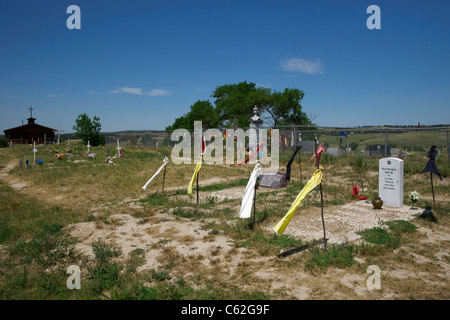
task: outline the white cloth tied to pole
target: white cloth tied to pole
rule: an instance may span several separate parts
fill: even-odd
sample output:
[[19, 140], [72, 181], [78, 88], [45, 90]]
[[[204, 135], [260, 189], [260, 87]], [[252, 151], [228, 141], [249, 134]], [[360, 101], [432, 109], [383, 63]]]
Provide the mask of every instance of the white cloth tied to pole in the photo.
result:
[[166, 165], [169, 161], [169, 160], [166, 156], [163, 161], [165, 162], [163, 164], [151, 178], [142, 188], [144, 189], [142, 190], [146, 190], [147, 187], [151, 182], [160, 172]]
[[253, 201], [253, 198], [255, 194], [255, 187], [256, 181], [261, 171], [261, 168], [260, 163], [257, 163], [254, 168], [251, 174], [245, 190], [244, 195], [242, 199], [241, 207], [239, 215], [239, 218], [250, 218]]

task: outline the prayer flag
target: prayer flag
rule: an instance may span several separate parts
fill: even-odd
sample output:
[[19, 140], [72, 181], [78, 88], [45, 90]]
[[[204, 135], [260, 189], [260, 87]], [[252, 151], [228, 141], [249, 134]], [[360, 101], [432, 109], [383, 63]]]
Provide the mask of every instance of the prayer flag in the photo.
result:
[[322, 177], [322, 171], [321, 167], [318, 169], [316, 169], [313, 175], [306, 185], [303, 188], [291, 206], [291, 207], [287, 213], [279, 222], [273, 229], [276, 232], [281, 235], [282, 235], [297, 209], [308, 193], [321, 183]]
[[429, 172], [436, 174], [440, 179], [441, 181], [442, 179], [442, 177], [438, 170], [435, 160], [436, 155], [437, 153], [437, 149], [436, 151], [437, 146], [433, 145], [427, 153], [427, 158], [428, 156], [429, 160], [426, 165], [426, 166], [422, 172], [422, 173]]
[[188, 189], [188, 194], [191, 199], [195, 198], [194, 197], [192, 189], [196, 178], [199, 171], [201, 167], [203, 159], [203, 154], [201, 154], [200, 157], [199, 161], [196, 166], [194, 172], [194, 173], [189, 184]]
[[243, 198], [242, 197], [241, 207], [239, 215], [240, 218], [250, 218], [251, 214], [251, 210], [253, 202], [253, 198], [255, 194], [255, 187], [257, 179], [261, 171], [261, 167], [259, 163], [258, 162], [252, 172], [246, 187]]
[[[324, 150], [324, 146], [325, 145], [321, 144], [317, 151], [318, 158], [320, 159], [321, 154]], [[316, 156], [316, 154], [313, 154], [310, 160], [314, 159]]]
[[287, 181], [290, 181], [290, 177], [291, 169], [292, 164], [297, 153], [302, 147], [301, 146], [297, 146], [296, 149], [291, 157], [287, 165], [286, 172], [285, 176]]

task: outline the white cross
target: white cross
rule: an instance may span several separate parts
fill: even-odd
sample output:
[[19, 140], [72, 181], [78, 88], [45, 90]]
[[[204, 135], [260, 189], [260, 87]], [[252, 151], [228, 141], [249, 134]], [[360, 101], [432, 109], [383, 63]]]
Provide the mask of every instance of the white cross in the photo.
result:
[[70, 139], [68, 139], [67, 146], [70, 146]]
[[121, 148], [119, 144], [119, 139], [117, 139], [117, 146], [118, 156], [120, 159], [120, 152]]
[[90, 151], [90, 147], [91, 147], [88, 139], [87, 149], [88, 147], [88, 154]]
[[34, 143], [33, 151], [34, 155], [34, 163], [36, 163], [36, 156], [37, 150], [35, 144], [35, 140]]
[[58, 125], [58, 136], [57, 145], [61, 144], [60, 143], [60, 133], [62, 132], [66, 132], [64, 130], [60, 130], [60, 125]]

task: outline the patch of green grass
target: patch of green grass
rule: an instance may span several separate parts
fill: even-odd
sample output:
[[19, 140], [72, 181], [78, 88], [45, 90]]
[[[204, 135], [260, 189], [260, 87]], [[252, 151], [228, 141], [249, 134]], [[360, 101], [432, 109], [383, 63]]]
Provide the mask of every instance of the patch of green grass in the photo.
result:
[[178, 207], [173, 210], [172, 214], [178, 217], [186, 218], [191, 220], [193, 221], [206, 217], [208, 214], [204, 212], [200, 211], [196, 209], [188, 209], [180, 207]]
[[251, 248], [255, 249], [262, 255], [267, 256], [265, 255], [275, 254], [279, 253], [281, 249], [288, 249], [301, 246], [303, 244], [302, 241], [298, 240], [291, 236], [274, 234], [267, 235], [260, 231], [256, 231], [251, 234], [249, 238], [245, 239], [241, 244], [242, 247]]
[[332, 266], [339, 268], [343, 268], [351, 266], [356, 263], [353, 257], [354, 250], [353, 246], [330, 244], [332, 245], [328, 245], [327, 250], [323, 250], [315, 246], [311, 248], [305, 258], [305, 270], [312, 270], [317, 269], [324, 270]]
[[374, 244], [388, 247], [394, 249], [400, 247], [400, 239], [399, 235], [392, 233], [385, 229], [380, 227], [376, 227], [371, 229], [365, 229], [356, 233], [361, 236], [363, 240]]
[[410, 222], [409, 221], [401, 220], [395, 220], [386, 222], [385, 223], [392, 231], [400, 235], [404, 233], [412, 233], [416, 231], [418, 227]]
[[14, 232], [13, 228], [9, 225], [8, 221], [1, 218], [0, 219], [0, 244], [7, 241], [12, 238]]
[[154, 193], [149, 195], [145, 198], [140, 200], [141, 203], [154, 206], [162, 206], [167, 204], [169, 200], [169, 199], [166, 193]]

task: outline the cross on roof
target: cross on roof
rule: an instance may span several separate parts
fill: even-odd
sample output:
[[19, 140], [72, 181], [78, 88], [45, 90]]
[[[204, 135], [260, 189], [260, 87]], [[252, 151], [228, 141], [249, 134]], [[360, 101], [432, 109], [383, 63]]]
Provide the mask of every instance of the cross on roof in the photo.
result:
[[30, 109], [30, 118], [32, 118], [32, 110], [34, 110], [34, 107], [33, 109], [31, 105], [28, 109], [29, 111]]

